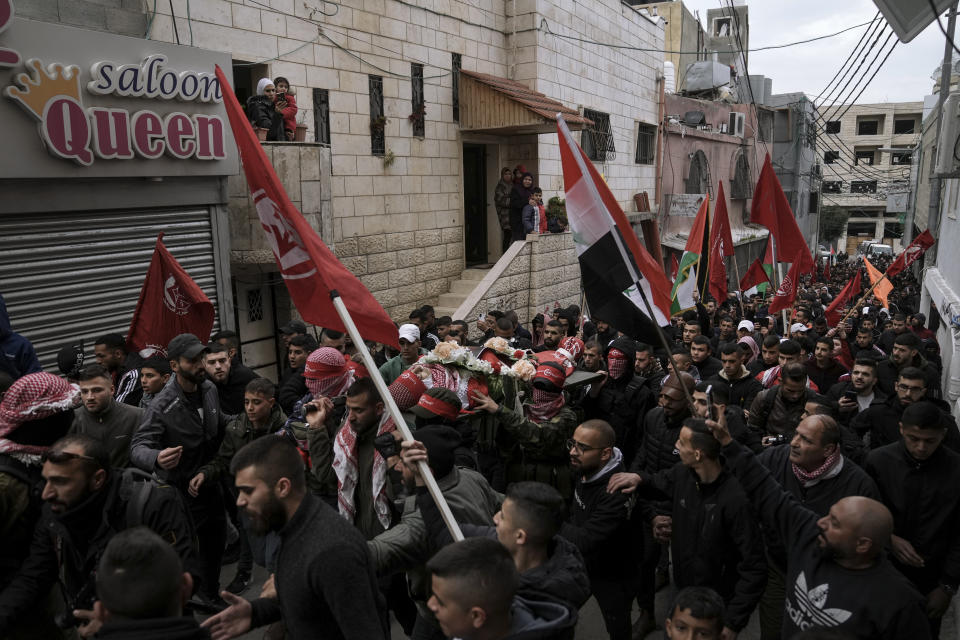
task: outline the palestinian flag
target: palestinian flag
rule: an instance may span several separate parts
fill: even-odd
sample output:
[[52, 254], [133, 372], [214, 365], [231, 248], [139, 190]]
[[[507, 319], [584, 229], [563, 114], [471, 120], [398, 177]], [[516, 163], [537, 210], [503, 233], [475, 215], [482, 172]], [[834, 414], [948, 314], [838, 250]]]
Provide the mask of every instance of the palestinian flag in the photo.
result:
[[688, 237], [684, 252], [680, 260], [679, 269], [670, 294], [671, 304], [671, 316], [695, 307], [694, 292], [698, 292], [700, 300], [704, 300], [708, 291], [710, 274], [708, 265], [710, 252], [709, 213], [709, 194], [701, 204]]
[[757, 258], [751, 265], [741, 280], [740, 287], [742, 292], [742, 296], [747, 297], [755, 294], [766, 295], [770, 286], [773, 281], [773, 265], [772, 250], [770, 240], [768, 239], [763, 259]]

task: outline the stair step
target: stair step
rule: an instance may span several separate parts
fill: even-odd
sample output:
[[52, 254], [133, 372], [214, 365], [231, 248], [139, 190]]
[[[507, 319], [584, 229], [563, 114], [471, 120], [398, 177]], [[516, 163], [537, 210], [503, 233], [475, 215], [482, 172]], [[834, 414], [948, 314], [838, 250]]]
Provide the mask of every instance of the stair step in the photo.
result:
[[473, 280], [456, 280], [451, 283], [450, 290], [451, 293], [464, 294], [469, 295], [476, 287], [479, 281]]
[[478, 281], [483, 279], [490, 271], [486, 269], [465, 269], [461, 274], [461, 280], [465, 280]]
[[443, 316], [449, 316], [454, 320], [453, 315], [457, 308], [458, 307], [444, 307], [439, 305], [434, 307], [436, 317], [439, 318]]
[[467, 294], [451, 293], [440, 294], [437, 306], [458, 308], [462, 302], [466, 299]]

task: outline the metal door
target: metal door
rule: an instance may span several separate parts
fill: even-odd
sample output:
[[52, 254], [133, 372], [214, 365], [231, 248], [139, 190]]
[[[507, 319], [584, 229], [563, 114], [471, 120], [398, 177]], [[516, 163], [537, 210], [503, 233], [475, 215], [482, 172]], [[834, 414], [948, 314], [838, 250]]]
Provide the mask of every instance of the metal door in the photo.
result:
[[488, 263], [487, 238], [487, 204], [485, 158], [485, 147], [481, 145], [464, 145], [463, 151], [464, 175], [463, 183], [464, 209], [464, 245], [465, 261], [467, 265]]

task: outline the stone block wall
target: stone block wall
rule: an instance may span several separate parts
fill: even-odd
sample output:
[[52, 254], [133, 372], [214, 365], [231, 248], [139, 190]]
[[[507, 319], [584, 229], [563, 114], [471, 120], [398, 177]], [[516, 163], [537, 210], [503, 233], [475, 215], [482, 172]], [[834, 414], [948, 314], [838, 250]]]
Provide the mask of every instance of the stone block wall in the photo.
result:
[[17, 16], [45, 22], [57, 23], [140, 38], [144, 37], [147, 29], [148, 19], [143, 0], [15, 0], [15, 11]]
[[[263, 147], [291, 201], [326, 243], [330, 244], [332, 237], [332, 206], [330, 182], [330, 148], [322, 145], [306, 143], [291, 143], [263, 142]], [[235, 265], [256, 264], [275, 266], [275, 259], [271, 249], [267, 243], [243, 173], [228, 178], [228, 186], [231, 251], [231, 263]]]
[[530, 235], [518, 253], [511, 257], [510, 252], [498, 262], [456, 312], [455, 319], [463, 319], [468, 321], [473, 340], [479, 337], [473, 320], [482, 312], [497, 310], [506, 311], [515, 309], [522, 323], [527, 323], [538, 313], [549, 313], [557, 303], [563, 307], [580, 303], [580, 271], [571, 233], [558, 234]]

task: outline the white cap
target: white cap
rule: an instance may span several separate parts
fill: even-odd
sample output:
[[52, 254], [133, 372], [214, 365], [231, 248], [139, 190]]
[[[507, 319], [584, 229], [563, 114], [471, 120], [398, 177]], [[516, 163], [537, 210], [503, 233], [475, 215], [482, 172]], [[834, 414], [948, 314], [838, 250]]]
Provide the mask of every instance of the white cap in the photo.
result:
[[790, 333], [803, 332], [809, 331], [805, 324], [799, 323], [795, 323], [791, 325], [790, 329]]
[[420, 340], [420, 331], [419, 326], [407, 323], [400, 326], [398, 331], [399, 335], [399, 339], [404, 339], [411, 343]]
[[742, 329], [746, 329], [747, 331], [751, 332], [755, 331], [755, 326], [753, 322], [749, 320], [741, 320], [737, 328], [738, 330]]

